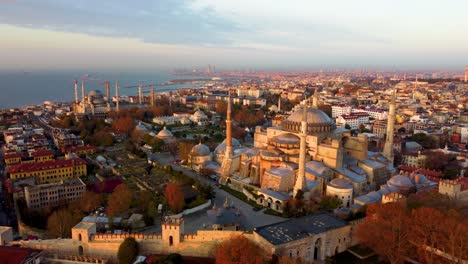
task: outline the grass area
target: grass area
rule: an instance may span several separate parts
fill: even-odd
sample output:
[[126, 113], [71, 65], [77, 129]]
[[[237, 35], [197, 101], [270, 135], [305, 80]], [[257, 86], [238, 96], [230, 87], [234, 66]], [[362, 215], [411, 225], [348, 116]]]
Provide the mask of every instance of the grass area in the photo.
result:
[[259, 205], [254, 201], [248, 199], [246, 195], [241, 192], [235, 190], [225, 185], [221, 185], [220, 188], [234, 196], [239, 199], [247, 203], [253, 207], [258, 209], [262, 209], [264, 207], [260, 205]]

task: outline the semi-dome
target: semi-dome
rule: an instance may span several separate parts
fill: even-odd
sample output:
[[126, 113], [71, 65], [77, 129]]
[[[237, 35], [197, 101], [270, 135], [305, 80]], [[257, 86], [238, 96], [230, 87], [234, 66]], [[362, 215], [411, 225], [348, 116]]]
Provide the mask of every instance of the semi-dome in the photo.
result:
[[300, 138], [297, 136], [291, 133], [285, 133], [287, 134], [282, 134], [273, 138], [272, 141], [273, 144], [278, 145], [284, 145], [282, 144], [289, 145], [299, 145], [300, 143]]
[[351, 189], [353, 188], [352, 184], [348, 181], [344, 179], [338, 178], [331, 180], [328, 184], [329, 186], [340, 189]]
[[396, 175], [394, 176], [386, 183], [390, 186], [399, 187], [397, 188], [402, 187], [409, 188], [414, 186], [415, 185], [411, 182], [410, 178], [404, 175]]
[[[316, 133], [329, 132], [333, 130], [336, 126], [332, 120], [327, 114], [320, 110], [316, 108], [307, 108], [307, 116], [306, 114], [307, 120], [307, 133]], [[300, 132], [301, 123], [303, 115], [303, 108], [299, 108], [298, 110], [294, 112], [282, 122], [283, 129], [295, 132]]]
[[207, 156], [211, 154], [209, 147], [203, 144], [199, 143], [200, 144], [195, 145], [191, 150], [190, 154], [193, 156]]

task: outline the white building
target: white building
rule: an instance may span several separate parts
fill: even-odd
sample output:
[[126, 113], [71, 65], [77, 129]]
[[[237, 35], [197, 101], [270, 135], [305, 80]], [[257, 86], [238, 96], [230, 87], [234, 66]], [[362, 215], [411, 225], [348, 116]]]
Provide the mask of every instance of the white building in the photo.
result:
[[245, 97], [243, 96], [251, 97], [260, 98], [258, 97], [262, 96], [264, 91], [260, 89], [256, 88], [239, 88], [238, 87], [237, 92], [238, 97]]
[[203, 111], [199, 110], [197, 110], [194, 114], [190, 116], [190, 120], [200, 126], [204, 126], [209, 122], [209, 118], [208, 117]]
[[359, 120], [358, 116], [350, 115], [342, 115], [336, 118], [336, 123], [338, 127], [345, 128], [347, 124], [348, 125], [350, 126], [350, 129], [358, 129], [359, 127]]
[[336, 118], [342, 115], [351, 113], [351, 106], [342, 104], [338, 105], [333, 105], [332, 108], [332, 118]]
[[339, 198], [342, 202], [342, 206], [345, 207], [349, 207], [351, 204], [353, 200], [353, 185], [348, 181], [344, 179], [338, 178], [336, 178], [332, 180], [327, 184], [326, 193], [327, 196], [331, 196]]

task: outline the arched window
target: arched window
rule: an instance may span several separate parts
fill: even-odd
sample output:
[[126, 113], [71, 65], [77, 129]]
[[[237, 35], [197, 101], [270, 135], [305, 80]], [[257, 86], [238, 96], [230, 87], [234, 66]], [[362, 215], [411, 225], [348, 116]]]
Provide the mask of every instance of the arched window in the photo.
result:
[[172, 246], [173, 244], [173, 236], [170, 236], [169, 239], [169, 246]]
[[84, 250], [82, 246], [79, 246], [78, 249], [78, 253], [81, 257], [84, 253]]
[[78, 236], [78, 240], [81, 241], [82, 241], [82, 235], [80, 233]]

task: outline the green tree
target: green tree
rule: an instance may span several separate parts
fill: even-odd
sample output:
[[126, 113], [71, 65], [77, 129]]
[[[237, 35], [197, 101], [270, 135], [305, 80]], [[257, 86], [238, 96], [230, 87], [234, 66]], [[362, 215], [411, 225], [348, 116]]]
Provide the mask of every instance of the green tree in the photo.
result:
[[320, 206], [323, 208], [330, 210], [336, 209], [342, 205], [342, 201], [337, 197], [333, 196], [325, 196], [321, 199], [320, 204]]
[[128, 237], [123, 241], [119, 247], [117, 256], [119, 264], [130, 264], [134, 262], [139, 253], [139, 245], [137, 241], [132, 237]]

